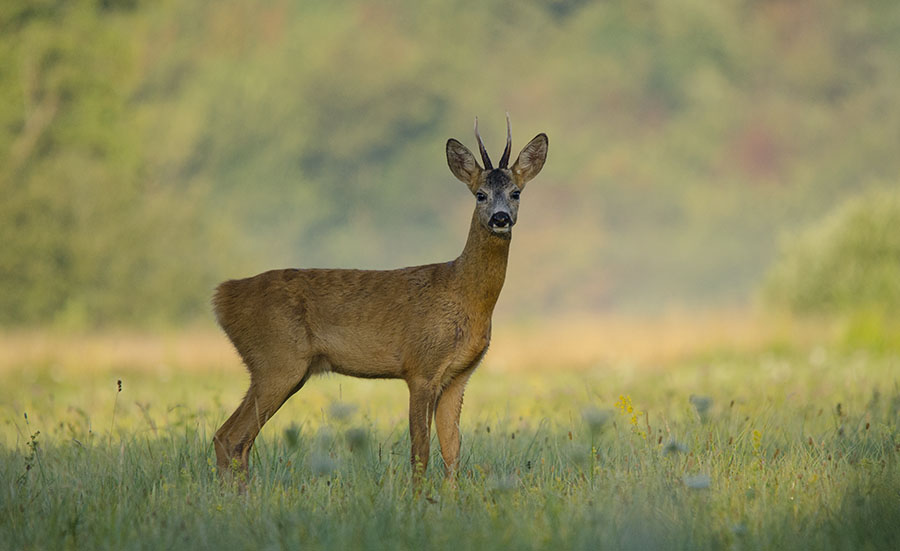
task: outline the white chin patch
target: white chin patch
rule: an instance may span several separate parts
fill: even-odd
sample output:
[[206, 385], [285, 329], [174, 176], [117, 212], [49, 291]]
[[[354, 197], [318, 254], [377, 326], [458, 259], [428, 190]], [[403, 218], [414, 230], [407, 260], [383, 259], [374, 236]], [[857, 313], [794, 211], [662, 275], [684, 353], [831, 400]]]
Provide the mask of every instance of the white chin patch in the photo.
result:
[[507, 234], [511, 232], [511, 226], [506, 226], [504, 227], [491, 227], [492, 232], [499, 234]]

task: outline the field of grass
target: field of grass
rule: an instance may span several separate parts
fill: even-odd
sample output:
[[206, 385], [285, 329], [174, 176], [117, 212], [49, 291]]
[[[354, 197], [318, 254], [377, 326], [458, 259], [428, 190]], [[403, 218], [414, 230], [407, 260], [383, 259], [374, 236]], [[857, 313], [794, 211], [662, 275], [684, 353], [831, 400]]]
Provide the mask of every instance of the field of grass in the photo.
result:
[[333, 375], [314, 379], [266, 425], [252, 452], [248, 493], [221, 486], [215, 472], [210, 436], [240, 400], [247, 377], [223, 338], [212, 333], [171, 336], [108, 335], [85, 337], [26, 334], [0, 336], [0, 548], [5, 549], [578, 549], [900, 549], [900, 355], [841, 346], [826, 336], [788, 335], [726, 323], [698, 323], [689, 331], [661, 325], [644, 328], [610, 322], [551, 332], [522, 328], [498, 333], [491, 353], [469, 384], [462, 419], [462, 473], [457, 487], [444, 484], [436, 437], [427, 479], [418, 495], [409, 481], [406, 385], [399, 381], [362, 381]]

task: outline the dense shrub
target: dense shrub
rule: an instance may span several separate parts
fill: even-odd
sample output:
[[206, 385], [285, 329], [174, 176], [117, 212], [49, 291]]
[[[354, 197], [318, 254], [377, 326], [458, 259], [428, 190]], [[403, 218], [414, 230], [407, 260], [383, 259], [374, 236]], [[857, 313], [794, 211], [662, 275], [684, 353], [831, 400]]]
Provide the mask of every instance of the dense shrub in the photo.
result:
[[900, 192], [879, 191], [849, 200], [818, 224], [786, 242], [781, 255], [769, 274], [764, 287], [764, 294], [768, 304], [798, 313], [846, 314], [875, 313], [879, 315], [895, 315], [900, 304]]

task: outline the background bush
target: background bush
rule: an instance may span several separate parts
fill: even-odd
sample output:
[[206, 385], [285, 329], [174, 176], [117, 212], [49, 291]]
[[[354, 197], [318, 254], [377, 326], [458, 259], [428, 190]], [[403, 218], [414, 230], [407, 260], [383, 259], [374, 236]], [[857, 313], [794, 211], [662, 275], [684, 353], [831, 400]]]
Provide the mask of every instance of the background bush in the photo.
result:
[[896, 316], [900, 308], [900, 191], [884, 191], [868, 194], [848, 201], [819, 223], [786, 242], [781, 255], [768, 276], [765, 293], [769, 303], [798, 313], [885, 314]]

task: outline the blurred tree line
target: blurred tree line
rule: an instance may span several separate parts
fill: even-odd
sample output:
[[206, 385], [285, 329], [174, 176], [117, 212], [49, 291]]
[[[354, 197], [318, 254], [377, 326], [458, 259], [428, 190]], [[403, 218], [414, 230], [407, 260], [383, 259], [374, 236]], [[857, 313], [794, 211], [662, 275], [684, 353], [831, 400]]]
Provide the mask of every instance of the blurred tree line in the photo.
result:
[[31, 0], [0, 5], [0, 325], [57, 323], [76, 327], [184, 323], [208, 317], [207, 300], [216, 281], [281, 266], [390, 267], [450, 259], [462, 249], [472, 198], [447, 172], [442, 147], [451, 135], [471, 145], [471, 118], [478, 113], [491, 151], [503, 147], [503, 111], [511, 112], [516, 150], [540, 130], [550, 134], [550, 160], [541, 179], [527, 189], [502, 310], [520, 315], [577, 309], [656, 309], [677, 304], [740, 304], [751, 296], [775, 253], [779, 234], [816, 219], [831, 207], [867, 189], [896, 185], [900, 166], [900, 105], [895, 96], [900, 83], [900, 5], [892, 1], [690, 0], [683, 2], [612, 0], [389, 1], [246, 0]]

